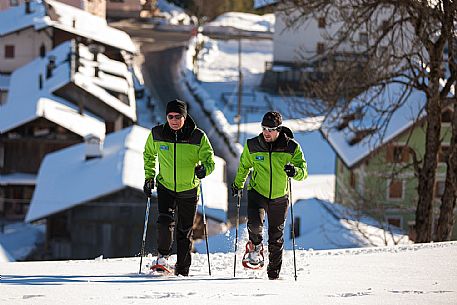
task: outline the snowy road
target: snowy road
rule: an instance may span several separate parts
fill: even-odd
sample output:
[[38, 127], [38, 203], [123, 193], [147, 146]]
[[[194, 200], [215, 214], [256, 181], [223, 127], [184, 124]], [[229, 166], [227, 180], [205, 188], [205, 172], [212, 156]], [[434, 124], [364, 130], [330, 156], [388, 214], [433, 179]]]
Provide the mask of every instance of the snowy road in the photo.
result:
[[209, 277], [205, 255], [195, 255], [190, 277], [155, 277], [136, 274], [139, 262], [138, 258], [77, 261], [1, 263], [0, 304], [156, 304], [216, 304], [220, 305], [231, 304], [413, 304], [457, 304], [457, 242], [384, 248], [372, 248], [326, 251], [297, 251], [298, 281], [293, 280], [292, 252], [288, 251], [285, 256], [283, 269], [279, 281], [269, 281], [264, 271], [247, 271], [237, 268], [237, 277], [233, 278], [233, 253], [211, 255], [212, 271], [213, 275]]

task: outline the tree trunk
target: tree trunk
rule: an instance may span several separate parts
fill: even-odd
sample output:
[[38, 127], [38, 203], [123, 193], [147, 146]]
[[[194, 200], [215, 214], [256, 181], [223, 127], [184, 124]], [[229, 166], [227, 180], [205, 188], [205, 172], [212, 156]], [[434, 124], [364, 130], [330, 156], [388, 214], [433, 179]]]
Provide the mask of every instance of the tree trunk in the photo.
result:
[[454, 110], [452, 122], [452, 135], [450, 143], [450, 150], [447, 162], [447, 167], [445, 185], [445, 189], [441, 201], [440, 214], [435, 239], [435, 241], [449, 241], [451, 238], [454, 222], [454, 211], [457, 199], [457, 108], [454, 104]]
[[[415, 226], [416, 232], [416, 243], [432, 242], [432, 229], [433, 205], [435, 178], [437, 165], [437, 157], [440, 145], [441, 119], [441, 102], [439, 92], [439, 75], [438, 71], [440, 64], [432, 64], [430, 73], [430, 94], [427, 98], [427, 103], [426, 107], [427, 113], [426, 140], [426, 145], [423, 165], [419, 173], [418, 192], [419, 196], [416, 213], [416, 222]], [[432, 63], [435, 61], [431, 60]]]

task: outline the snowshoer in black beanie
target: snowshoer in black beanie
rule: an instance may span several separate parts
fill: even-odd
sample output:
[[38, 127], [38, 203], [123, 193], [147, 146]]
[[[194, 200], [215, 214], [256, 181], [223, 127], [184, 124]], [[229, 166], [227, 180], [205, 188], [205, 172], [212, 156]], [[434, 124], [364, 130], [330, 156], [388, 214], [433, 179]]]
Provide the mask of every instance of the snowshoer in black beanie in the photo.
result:
[[248, 219], [247, 223], [249, 238], [243, 263], [245, 267], [256, 269], [262, 267], [264, 262], [263, 253], [262, 236], [265, 212], [268, 218], [268, 238], [269, 261], [267, 272], [269, 279], [277, 279], [281, 270], [284, 239], [284, 227], [288, 205], [288, 178], [290, 177], [296, 180], [304, 180], [307, 176], [307, 165], [300, 145], [294, 140], [292, 130], [282, 125], [282, 115], [278, 112], [266, 112], [261, 123], [262, 133], [255, 137], [247, 140], [242, 153], [238, 170], [232, 186], [232, 197], [240, 196], [250, 170], [254, 169], [248, 187]]
[[[157, 188], [159, 214], [158, 219], [158, 255], [156, 265], [164, 271], [171, 272], [171, 267], [168, 262], [172, 247], [174, 230], [176, 224], [177, 260], [174, 271], [176, 275], [188, 276], [191, 263], [192, 229], [198, 200], [200, 180], [211, 173], [215, 168], [214, 153], [206, 134], [198, 128], [187, 112], [187, 106], [185, 102], [178, 100], [172, 100], [166, 106], [166, 123], [154, 127], [148, 137], [143, 154], [144, 160], [145, 179], [144, 190], [146, 196], [150, 197], [153, 189]], [[156, 173], [156, 162], [160, 164]], [[176, 213], [177, 222], [175, 222], [175, 211]]]

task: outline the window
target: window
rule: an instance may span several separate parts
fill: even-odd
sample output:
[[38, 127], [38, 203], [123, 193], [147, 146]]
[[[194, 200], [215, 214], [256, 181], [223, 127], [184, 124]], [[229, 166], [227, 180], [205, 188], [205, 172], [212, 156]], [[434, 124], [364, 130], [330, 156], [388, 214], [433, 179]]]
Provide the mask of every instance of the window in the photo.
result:
[[351, 188], [353, 188], [354, 189], [356, 185], [356, 182], [357, 178], [355, 173], [353, 172], [355, 171], [350, 171], [350, 176], [349, 181]]
[[44, 44], [43, 43], [40, 47], [39, 51], [40, 57], [44, 58], [46, 54], [46, 48]]
[[445, 181], [436, 181], [435, 183], [435, 187], [434, 196], [436, 199], [440, 199], [444, 193], [445, 185]]
[[388, 162], [393, 163], [404, 163], [409, 161], [409, 155], [408, 146], [404, 145], [392, 145], [388, 147], [387, 155], [386, 157]]
[[11, 7], [16, 6], [20, 5], [19, 4], [19, 0], [10, 0], [10, 5]]
[[317, 55], [318, 54], [323, 54], [325, 51], [325, 44], [321, 42], [318, 42], [316, 48]]
[[7, 58], [14, 58], [15, 56], [15, 49], [14, 45], [5, 45], [5, 50], [4, 57]]
[[388, 224], [396, 227], [401, 228], [402, 218], [399, 216], [390, 216], [392, 217], [387, 217], [387, 222]]
[[445, 110], [442, 114], [442, 123], [451, 123], [452, 119], [453, 111], [450, 109]]
[[446, 163], [450, 152], [450, 146], [448, 145], [442, 145], [440, 148], [440, 150], [438, 156], [438, 161], [441, 163]]
[[403, 181], [399, 179], [391, 179], [393, 180], [389, 180], [388, 191], [388, 199], [402, 199], [403, 197]]
[[0, 143], [0, 168], [4, 167], [5, 152], [5, 148], [4, 148], [3, 144]]
[[9, 92], [5, 91], [0, 90], [0, 106], [6, 103], [8, 93]]
[[363, 33], [359, 33], [359, 39], [360, 43], [364, 44], [368, 44], [368, 33], [364, 32]]
[[318, 28], [325, 28], [326, 26], [326, 21], [325, 17], [319, 17], [318, 20]]

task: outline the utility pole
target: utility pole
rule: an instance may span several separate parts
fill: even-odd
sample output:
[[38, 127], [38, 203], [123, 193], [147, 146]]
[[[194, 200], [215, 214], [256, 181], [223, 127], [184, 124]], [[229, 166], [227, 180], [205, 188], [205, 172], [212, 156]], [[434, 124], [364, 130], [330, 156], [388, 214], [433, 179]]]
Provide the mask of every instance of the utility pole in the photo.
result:
[[237, 115], [235, 117], [235, 121], [237, 124], [237, 134], [236, 141], [239, 142], [240, 140], [240, 132], [241, 114], [242, 94], [242, 87], [243, 77], [241, 69], [242, 64], [241, 59], [241, 53], [242, 49], [241, 40], [241, 35], [239, 32], [238, 37], [238, 70], [239, 73], [238, 91]]

